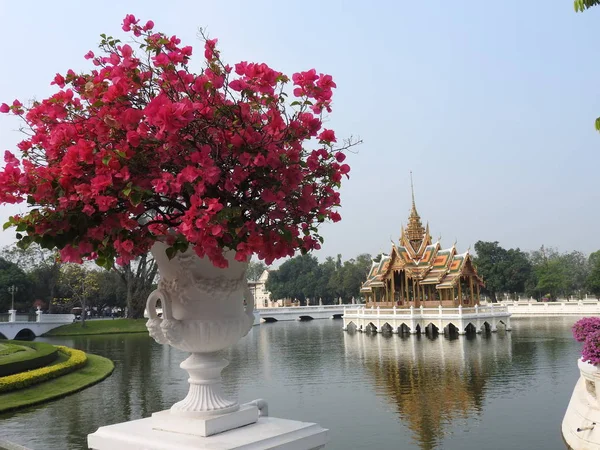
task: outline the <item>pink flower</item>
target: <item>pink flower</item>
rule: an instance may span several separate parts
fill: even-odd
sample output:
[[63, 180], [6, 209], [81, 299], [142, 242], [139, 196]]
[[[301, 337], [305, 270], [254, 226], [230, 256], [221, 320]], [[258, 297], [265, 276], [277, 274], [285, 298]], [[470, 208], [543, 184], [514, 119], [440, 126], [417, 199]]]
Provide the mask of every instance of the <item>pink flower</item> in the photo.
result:
[[61, 88], [64, 88], [65, 86], [65, 81], [64, 77], [60, 74], [57, 73], [51, 85], [57, 85]]
[[345, 154], [341, 152], [337, 152], [335, 155], [337, 162], [341, 163], [346, 159], [346, 155]]
[[84, 56], [85, 59], [91, 59], [95, 57], [93, 56], [95, 56], [93, 51], [88, 51]]
[[131, 14], [129, 14], [124, 18], [122, 27], [123, 31], [131, 31], [131, 25], [136, 25], [139, 21], [140, 20], [136, 20], [135, 16]]
[[328, 129], [324, 129], [318, 136], [319, 140], [324, 141], [329, 143], [332, 142], [336, 142], [335, 134], [333, 130]]
[[215, 50], [216, 44], [218, 41], [218, 39], [207, 39], [205, 43], [205, 57], [207, 60], [211, 60], [215, 58]]
[[132, 252], [134, 248], [134, 244], [133, 241], [129, 240], [125, 240], [125, 241], [121, 243], [121, 245], [122, 249], [129, 253], [131, 253]]
[[0, 103], [0, 113], [6, 113], [10, 112], [10, 108], [6, 103], [2, 103], [1, 105]]

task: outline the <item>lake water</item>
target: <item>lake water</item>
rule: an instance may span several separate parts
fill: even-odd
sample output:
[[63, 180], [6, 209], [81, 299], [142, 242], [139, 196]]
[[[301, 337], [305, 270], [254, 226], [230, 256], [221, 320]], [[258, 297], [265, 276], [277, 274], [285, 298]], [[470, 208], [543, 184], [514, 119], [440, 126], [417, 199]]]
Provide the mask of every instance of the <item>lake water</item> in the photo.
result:
[[[570, 328], [577, 318], [512, 319], [513, 331], [467, 337], [384, 336], [342, 332], [342, 321], [281, 322], [258, 325], [235, 347], [226, 353], [231, 364], [224, 372], [224, 391], [244, 402], [259, 398], [267, 399], [271, 416], [316, 422], [330, 430], [329, 450], [356, 449], [565, 449], [560, 432], [562, 418], [579, 374], [576, 365], [580, 345], [571, 338]], [[37, 450], [86, 449], [86, 436], [100, 426], [149, 416], [153, 412], [166, 409], [186, 395], [188, 374], [177, 366], [187, 356], [183, 352], [157, 344], [145, 335], [113, 335], [72, 338], [43, 339], [49, 342], [66, 345], [111, 358], [117, 364], [113, 375], [98, 385], [57, 401], [0, 417], [0, 437]]]

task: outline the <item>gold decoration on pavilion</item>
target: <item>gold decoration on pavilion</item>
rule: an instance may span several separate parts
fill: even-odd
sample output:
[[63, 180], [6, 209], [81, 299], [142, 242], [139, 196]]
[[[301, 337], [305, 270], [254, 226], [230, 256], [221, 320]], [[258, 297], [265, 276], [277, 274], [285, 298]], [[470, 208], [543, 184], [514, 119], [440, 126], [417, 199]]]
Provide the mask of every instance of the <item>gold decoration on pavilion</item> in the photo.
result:
[[402, 307], [417, 306], [443, 306], [454, 307], [459, 305], [472, 306], [479, 303], [479, 292], [484, 283], [473, 264], [469, 251], [459, 254], [456, 249], [456, 242], [450, 249], [442, 249], [439, 240], [433, 244], [428, 223], [425, 228], [417, 211], [414, 193], [414, 186], [411, 173], [411, 193], [412, 203], [406, 227], [401, 228], [401, 234], [398, 245], [392, 244], [392, 249], [389, 255], [383, 255], [379, 261], [373, 263], [370, 273], [361, 288], [361, 293], [366, 296], [369, 306], [397, 306]]
[[415, 202], [414, 191], [414, 187], [412, 177], [412, 172], [410, 172], [411, 182], [412, 206], [409, 217], [407, 226], [404, 235], [415, 252], [418, 252], [421, 246], [425, 232], [425, 230], [422, 225], [421, 219], [417, 211]]

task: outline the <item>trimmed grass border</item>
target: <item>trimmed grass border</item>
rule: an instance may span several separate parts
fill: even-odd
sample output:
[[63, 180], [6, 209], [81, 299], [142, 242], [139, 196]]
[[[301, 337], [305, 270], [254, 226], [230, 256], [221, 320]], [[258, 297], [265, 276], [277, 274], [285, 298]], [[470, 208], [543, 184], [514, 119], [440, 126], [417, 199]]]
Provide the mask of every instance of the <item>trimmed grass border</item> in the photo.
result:
[[80, 322], [64, 325], [49, 331], [43, 336], [66, 336], [89, 335], [111, 334], [130, 333], [148, 333], [146, 326], [147, 319], [102, 319], [98, 320], [89, 320], [85, 322], [85, 327], [82, 327]]
[[0, 340], [0, 343], [7, 344], [12, 344], [30, 348], [34, 351], [27, 351], [15, 353], [6, 356], [0, 357], [0, 377], [2, 377], [39, 368], [47, 365], [53, 362], [58, 357], [58, 351], [56, 347], [50, 344], [39, 342], [26, 342], [20, 341]]
[[96, 355], [86, 354], [88, 359], [87, 365], [76, 371], [52, 380], [41, 383], [34, 386], [16, 391], [0, 394], [0, 413], [3, 413], [35, 405], [64, 397], [71, 394], [82, 390], [107, 378], [114, 371], [114, 363], [109, 359]]

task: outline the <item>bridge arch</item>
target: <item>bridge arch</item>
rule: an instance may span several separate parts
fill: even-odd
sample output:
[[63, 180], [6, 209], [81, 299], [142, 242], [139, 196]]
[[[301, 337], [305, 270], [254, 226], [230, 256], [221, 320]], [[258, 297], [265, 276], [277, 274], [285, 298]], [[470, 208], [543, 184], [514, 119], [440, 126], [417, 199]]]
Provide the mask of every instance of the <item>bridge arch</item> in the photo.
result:
[[421, 334], [422, 332], [421, 325], [419, 324], [418, 323], [415, 327], [415, 331], [417, 334]]
[[270, 323], [277, 322], [278, 320], [276, 318], [272, 317], [260, 317], [265, 321], [263, 322]]
[[438, 334], [439, 334], [439, 329], [436, 325], [431, 322], [425, 327], [425, 333], [430, 336], [434, 336]]
[[410, 332], [410, 328], [406, 323], [402, 323], [398, 329], [398, 333], [401, 334], [409, 334]]
[[390, 334], [393, 332], [393, 328], [392, 327], [389, 323], [385, 322], [382, 326], [381, 328], [381, 332]]
[[500, 329], [506, 331], [507, 327], [506, 322], [503, 320], [498, 320], [497, 324], [497, 328], [498, 328], [498, 324], [502, 324], [501, 325]]
[[35, 334], [31, 329], [27, 328], [23, 328], [18, 332], [17, 333], [14, 338], [16, 340], [31, 340], [35, 339], [36, 335]]
[[446, 334], [450, 336], [450, 335], [454, 335], [458, 334], [459, 330], [453, 323], [449, 323], [444, 329]]
[[313, 320], [313, 317], [309, 315], [300, 315], [299, 318], [300, 321], [308, 321]]
[[368, 322], [370, 323], [365, 327], [365, 331], [368, 332], [377, 332], [377, 328], [372, 322]]
[[358, 328], [356, 324], [352, 321], [349, 321], [346, 326], [346, 330], [349, 331], [354, 332], [358, 330]]
[[2, 339], [6, 340], [7, 338], [4, 334], [0, 333], [0, 339]]
[[477, 331], [476, 327], [472, 324], [474, 323], [469, 322], [466, 326], [464, 330], [467, 334], [472, 333], [476, 333]]
[[484, 321], [480, 328], [481, 331], [487, 333], [485, 334], [491, 333], [491, 325], [486, 321]]

